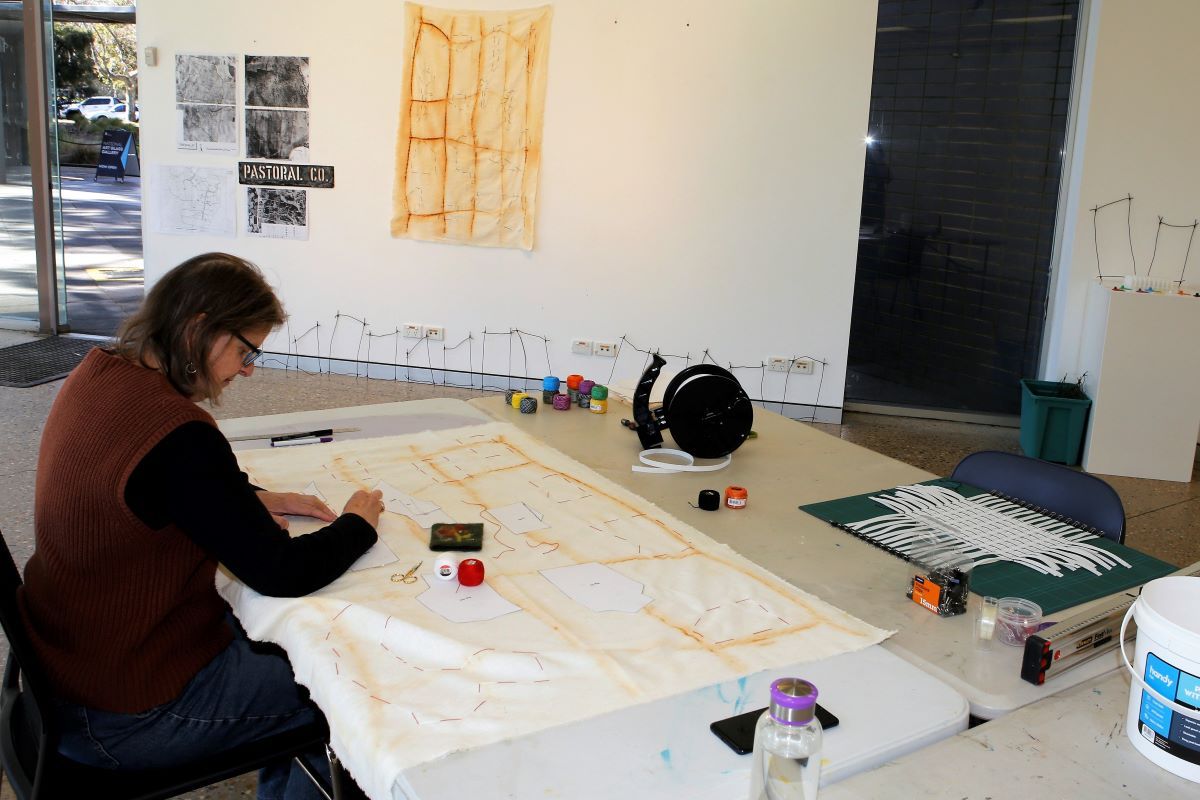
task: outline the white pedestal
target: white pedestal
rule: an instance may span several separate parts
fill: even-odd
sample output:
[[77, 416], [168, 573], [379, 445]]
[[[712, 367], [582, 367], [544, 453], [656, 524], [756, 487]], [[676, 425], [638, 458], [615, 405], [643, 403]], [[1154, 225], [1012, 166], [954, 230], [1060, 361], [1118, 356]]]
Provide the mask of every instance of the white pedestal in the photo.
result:
[[1200, 297], [1122, 292], [1097, 284], [1090, 288], [1085, 323], [1085, 346], [1083, 365], [1092, 380], [1087, 381], [1093, 401], [1083, 460], [1084, 469], [1091, 473], [1190, 482], [1200, 426]]

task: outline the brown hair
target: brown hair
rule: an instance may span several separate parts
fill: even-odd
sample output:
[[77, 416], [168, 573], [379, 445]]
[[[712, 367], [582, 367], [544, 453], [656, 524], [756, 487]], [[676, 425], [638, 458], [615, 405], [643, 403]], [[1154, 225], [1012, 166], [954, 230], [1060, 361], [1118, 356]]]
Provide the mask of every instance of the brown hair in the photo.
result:
[[141, 307], [121, 325], [114, 351], [127, 359], [146, 366], [146, 356], [152, 356], [173, 386], [185, 396], [216, 401], [222, 388], [221, 382], [213, 380], [208, 367], [208, 356], [215, 340], [220, 336], [261, 328], [273, 328], [284, 322], [285, 314], [280, 302], [258, 268], [246, 260], [224, 253], [208, 253], [191, 258], [168, 272], [149, 291]]

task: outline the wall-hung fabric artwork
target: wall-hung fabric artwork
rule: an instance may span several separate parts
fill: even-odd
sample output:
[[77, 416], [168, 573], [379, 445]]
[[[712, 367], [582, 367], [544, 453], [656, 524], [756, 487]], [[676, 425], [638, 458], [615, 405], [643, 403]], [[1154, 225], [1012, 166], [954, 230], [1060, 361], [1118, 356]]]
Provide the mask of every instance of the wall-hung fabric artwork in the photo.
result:
[[532, 250], [552, 7], [509, 11], [454, 11], [407, 3], [406, 7], [403, 84], [397, 149], [392, 236], [424, 240]]

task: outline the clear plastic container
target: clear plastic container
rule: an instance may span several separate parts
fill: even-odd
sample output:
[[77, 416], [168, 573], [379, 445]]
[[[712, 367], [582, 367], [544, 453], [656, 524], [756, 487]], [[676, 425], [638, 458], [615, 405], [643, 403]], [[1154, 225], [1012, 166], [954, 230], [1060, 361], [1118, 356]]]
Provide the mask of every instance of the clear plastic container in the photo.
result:
[[757, 723], [754, 740], [749, 800], [816, 800], [819, 784], [823, 733], [820, 723], [814, 715], [818, 691], [812, 683], [796, 678], [783, 678], [772, 683], [770, 704]]
[[1038, 630], [1042, 621], [1042, 609], [1038, 604], [1022, 598], [1006, 597], [998, 600], [996, 623], [996, 635], [1003, 643], [1014, 646], [1023, 647], [1027, 637]]

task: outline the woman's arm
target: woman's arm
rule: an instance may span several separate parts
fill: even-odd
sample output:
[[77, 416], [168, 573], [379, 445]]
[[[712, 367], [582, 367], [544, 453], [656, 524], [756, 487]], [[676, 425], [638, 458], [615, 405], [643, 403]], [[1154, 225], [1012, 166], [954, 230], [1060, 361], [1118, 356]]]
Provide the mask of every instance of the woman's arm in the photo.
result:
[[372, 524], [356, 513], [345, 513], [321, 530], [293, 538], [280, 528], [238, 466], [230, 446], [216, 428], [203, 422], [191, 422], [181, 426], [162, 439], [135, 468], [126, 486], [125, 501], [137, 517], [154, 530], [174, 523], [201, 548], [254, 590], [271, 596], [300, 596], [316, 590], [335, 580], [378, 539]]

